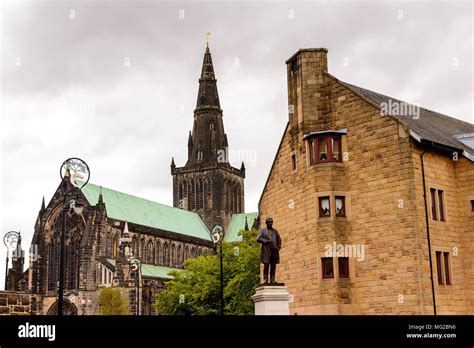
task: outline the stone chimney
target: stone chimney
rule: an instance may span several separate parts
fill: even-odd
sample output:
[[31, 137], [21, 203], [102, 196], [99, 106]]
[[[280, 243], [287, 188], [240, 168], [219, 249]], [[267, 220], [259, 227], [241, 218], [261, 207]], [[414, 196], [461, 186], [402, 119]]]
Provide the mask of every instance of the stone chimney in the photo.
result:
[[326, 48], [308, 48], [298, 50], [293, 56], [286, 61], [287, 67], [288, 91], [288, 107], [290, 128], [293, 132], [298, 129], [304, 133], [308, 133], [312, 131], [324, 129], [329, 126], [329, 95], [326, 82], [327, 78], [324, 73], [328, 69]]

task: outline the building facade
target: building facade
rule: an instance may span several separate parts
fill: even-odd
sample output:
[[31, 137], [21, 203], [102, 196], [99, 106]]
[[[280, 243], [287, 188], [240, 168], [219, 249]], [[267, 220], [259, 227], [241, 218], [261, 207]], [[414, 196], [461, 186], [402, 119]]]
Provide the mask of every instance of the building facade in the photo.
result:
[[[289, 118], [259, 203], [259, 214], [263, 222], [270, 215], [282, 238], [281, 263], [277, 273], [278, 281], [284, 281], [293, 297], [289, 310], [294, 314], [432, 314], [434, 310], [430, 272], [432, 268], [437, 314], [472, 314], [474, 310], [474, 238], [474, 125], [343, 82], [328, 73], [327, 50], [323, 49], [301, 49], [287, 61]], [[429, 251], [427, 226], [429, 230], [431, 253], [431, 269]], [[425, 212], [424, 184], [426, 189], [427, 216]]]

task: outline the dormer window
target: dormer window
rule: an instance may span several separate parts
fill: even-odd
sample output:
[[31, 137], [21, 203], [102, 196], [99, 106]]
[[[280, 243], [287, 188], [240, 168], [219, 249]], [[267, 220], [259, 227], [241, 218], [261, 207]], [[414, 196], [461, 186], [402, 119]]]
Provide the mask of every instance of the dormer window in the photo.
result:
[[309, 147], [310, 155], [310, 163], [312, 164], [328, 162], [342, 162], [341, 149], [341, 134], [321, 134], [308, 138]]

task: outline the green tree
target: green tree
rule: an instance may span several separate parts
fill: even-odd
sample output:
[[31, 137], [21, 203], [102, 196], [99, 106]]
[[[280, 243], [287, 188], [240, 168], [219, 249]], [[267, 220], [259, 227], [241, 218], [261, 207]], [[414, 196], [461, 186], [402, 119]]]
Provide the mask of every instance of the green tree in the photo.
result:
[[123, 289], [119, 288], [105, 287], [100, 289], [100, 293], [98, 298], [98, 302], [100, 306], [100, 315], [129, 315], [128, 303], [127, 299], [123, 294]]
[[[192, 259], [184, 261], [184, 270], [170, 271], [173, 279], [167, 282], [165, 290], [155, 295], [155, 305], [157, 314], [168, 315], [214, 315], [220, 313], [220, 264], [219, 255], [209, 253]], [[259, 247], [256, 241], [258, 231], [254, 229], [249, 231], [242, 230], [238, 233], [243, 236], [243, 240], [238, 242], [223, 242], [224, 297], [225, 301], [225, 315], [254, 315], [254, 304], [251, 298], [259, 282]]]

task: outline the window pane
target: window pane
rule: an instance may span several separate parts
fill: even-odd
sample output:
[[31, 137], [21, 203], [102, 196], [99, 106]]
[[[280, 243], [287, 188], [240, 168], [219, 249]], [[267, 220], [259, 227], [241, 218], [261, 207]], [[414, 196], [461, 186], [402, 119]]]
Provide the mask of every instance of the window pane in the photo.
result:
[[339, 259], [338, 257], [339, 274], [339, 278], [349, 278], [349, 258], [347, 257], [340, 257]]
[[336, 216], [345, 216], [345, 197], [340, 196], [336, 196]]
[[431, 188], [430, 190], [431, 196], [431, 205], [432, 215], [432, 219], [437, 220], [437, 216], [436, 201], [436, 189]]
[[340, 140], [337, 138], [333, 138], [332, 141], [332, 160], [339, 161], [340, 159]]
[[320, 217], [325, 217], [330, 216], [330, 202], [329, 197], [320, 197], [319, 201], [320, 203]]
[[319, 139], [318, 142], [318, 152], [319, 152], [318, 156], [318, 160], [321, 161], [325, 161], [328, 159], [327, 156], [328, 149], [327, 148], [327, 140], [325, 139]]
[[333, 260], [334, 259], [325, 257], [321, 259], [322, 263], [322, 277], [325, 278], [332, 278], [334, 277], [333, 270]]
[[442, 190], [438, 190], [438, 197], [439, 211], [440, 219], [441, 221], [445, 221], [445, 217], [444, 200], [444, 193]]
[[442, 260], [441, 256], [441, 252], [437, 251], [436, 254], [437, 270], [438, 280], [438, 284], [443, 284], [442, 272], [442, 268], [441, 264]]
[[449, 268], [449, 252], [444, 252], [444, 261], [445, 273], [446, 285], [450, 285], [451, 283]]

